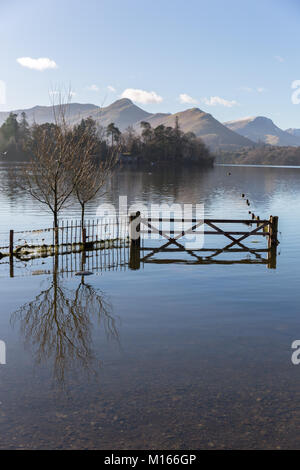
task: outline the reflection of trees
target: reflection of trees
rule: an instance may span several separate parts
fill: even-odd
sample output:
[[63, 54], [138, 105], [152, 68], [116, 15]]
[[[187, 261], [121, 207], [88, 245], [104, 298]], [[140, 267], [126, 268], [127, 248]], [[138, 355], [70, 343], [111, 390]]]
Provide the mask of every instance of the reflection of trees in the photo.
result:
[[92, 318], [96, 317], [100, 325], [102, 325], [108, 338], [118, 340], [118, 333], [115, 320], [112, 314], [112, 307], [102, 292], [85, 283], [83, 276], [76, 289], [69, 289], [59, 280], [56, 263], [52, 281], [49, 287], [41, 292], [35, 299], [19, 308], [13, 315], [11, 320], [13, 324], [20, 322], [20, 328], [26, 343], [30, 344], [34, 350], [36, 360], [39, 364], [50, 359], [53, 363], [53, 371], [54, 377], [60, 384], [64, 385], [67, 373], [80, 368], [88, 372], [96, 372], [94, 366], [96, 359], [92, 346]]

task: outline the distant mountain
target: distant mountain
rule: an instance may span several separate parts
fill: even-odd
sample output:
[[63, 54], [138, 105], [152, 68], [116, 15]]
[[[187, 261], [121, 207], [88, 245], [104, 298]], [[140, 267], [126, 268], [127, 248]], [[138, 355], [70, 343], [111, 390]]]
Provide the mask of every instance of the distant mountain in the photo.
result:
[[[19, 115], [23, 112], [25, 112], [27, 117], [28, 122], [31, 124], [35, 122], [38, 124], [42, 124], [46, 122], [54, 122], [53, 113], [53, 106], [36, 106], [28, 109], [22, 109], [11, 111], [14, 113]], [[94, 113], [100, 108], [95, 105], [91, 104], [87, 104], [71, 103], [68, 107], [67, 117], [72, 121], [75, 117], [79, 120], [82, 115], [86, 115]], [[7, 118], [10, 112], [0, 112], [0, 126]]]
[[[210, 148], [215, 151], [219, 149], [228, 150], [234, 150], [243, 147], [255, 146], [254, 142], [232, 131], [218, 121], [210, 115], [197, 108], [193, 108], [176, 114], [162, 113], [151, 114], [138, 107], [130, 99], [121, 99], [104, 108], [91, 104], [87, 104], [71, 103], [68, 108], [67, 119], [71, 124], [79, 123], [82, 119], [90, 116], [105, 127], [112, 122], [123, 132], [128, 126], [133, 126], [136, 130], [140, 131], [140, 121], [148, 121], [154, 127], [163, 124], [167, 126], [175, 126], [175, 117], [178, 116], [180, 125], [184, 132], [194, 132], [196, 136], [201, 137]], [[30, 124], [34, 122], [41, 124], [47, 122], [53, 122], [53, 110], [52, 106], [36, 106], [29, 109], [12, 111], [19, 115], [24, 111]], [[0, 112], [0, 126], [10, 114], [8, 112]]]
[[285, 131], [286, 132], [292, 135], [300, 138], [300, 129], [290, 128]]
[[276, 146], [300, 146], [300, 137], [291, 133], [284, 131], [275, 125], [271, 119], [261, 116], [250, 117], [234, 121], [226, 122], [224, 124], [227, 128], [255, 142], [268, 144]]
[[[127, 99], [120, 99], [108, 106], [101, 108], [98, 106], [91, 104], [86, 104], [72, 103], [68, 106], [67, 119], [72, 125], [80, 122], [82, 118], [92, 117], [104, 127], [113, 122], [119, 127], [121, 131], [141, 120], [151, 117], [153, 115], [145, 111], [133, 104], [131, 100]], [[40, 124], [54, 121], [53, 114], [53, 106], [35, 106], [34, 108], [12, 111], [19, 115], [24, 111], [30, 124], [34, 122]], [[9, 114], [9, 112], [0, 112], [0, 126], [5, 121]]]
[[[204, 142], [214, 151], [221, 150], [235, 150], [242, 147], [250, 147], [256, 146], [254, 142], [232, 131], [218, 121], [210, 114], [206, 113], [198, 108], [192, 108], [185, 111], [174, 114], [155, 114], [147, 119], [143, 119], [150, 123], [153, 128], [161, 124], [173, 127], [175, 124], [175, 118], [178, 117], [181, 129], [185, 132], [193, 132], [197, 137], [201, 137]], [[138, 128], [140, 123], [136, 123], [135, 127]]]
[[[131, 100], [125, 98], [116, 101], [110, 105], [106, 107], [101, 108], [97, 107], [92, 113], [88, 111], [84, 114], [82, 114], [80, 118], [85, 118], [90, 116], [98, 122], [104, 127], [108, 126], [112, 122], [123, 132], [128, 126], [132, 126], [138, 121], [144, 120], [152, 116], [152, 114], [145, 111], [139, 107], [134, 104]], [[78, 122], [80, 120], [74, 116], [74, 122]]]

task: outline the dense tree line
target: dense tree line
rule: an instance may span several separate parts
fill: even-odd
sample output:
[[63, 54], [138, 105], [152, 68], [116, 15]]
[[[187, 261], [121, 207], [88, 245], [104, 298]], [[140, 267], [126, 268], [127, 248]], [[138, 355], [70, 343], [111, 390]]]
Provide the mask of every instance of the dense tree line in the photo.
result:
[[247, 148], [232, 152], [220, 152], [216, 157], [216, 161], [219, 163], [252, 164], [277, 165], [287, 165], [294, 166], [300, 165], [300, 147], [283, 147], [266, 145], [262, 145], [255, 148]]
[[[139, 133], [130, 126], [122, 133], [114, 123], [109, 124], [106, 128], [101, 127], [92, 118], [83, 119], [79, 124], [73, 127], [75, 135], [89, 134], [96, 143], [94, 148], [95, 158], [99, 160], [104, 160], [110, 152], [110, 148], [118, 148], [122, 157], [122, 161], [146, 163], [144, 162], [194, 162], [201, 165], [212, 166], [213, 158], [205, 144], [191, 132], [187, 133], [182, 132], [177, 118], [174, 128], [161, 125], [153, 129], [148, 122], [141, 122]], [[48, 123], [28, 125], [25, 112], [19, 119], [16, 114], [11, 113], [0, 129], [0, 153], [7, 153], [8, 160], [28, 160], [36, 140], [40, 133], [46, 131], [50, 133], [55, 131], [55, 124]]]
[[134, 157], [138, 160], [156, 162], [197, 162], [195, 163], [211, 166], [213, 163], [213, 157], [208, 149], [201, 139], [197, 138], [192, 132], [185, 133], [180, 129], [178, 117], [175, 122], [175, 127], [167, 127], [162, 124], [153, 129], [149, 123], [144, 121], [140, 123], [141, 129], [141, 133], [137, 134], [133, 128], [128, 128], [124, 133], [119, 136], [122, 152]]
[[[11, 161], [29, 160], [40, 135], [44, 133], [54, 138], [55, 132], [57, 129], [57, 124], [52, 123], [36, 124], [29, 125], [24, 111], [20, 117], [12, 112], [0, 128], [0, 153]], [[88, 135], [94, 139], [95, 146], [94, 150], [95, 156], [99, 159], [105, 159], [109, 153], [109, 143], [104, 137], [104, 131], [96, 123], [92, 118], [82, 119], [81, 123], [73, 127], [74, 135], [77, 135], [78, 139], [83, 135]]]
[[[104, 161], [110, 154], [112, 148], [118, 149], [122, 157], [122, 162], [150, 163], [167, 162], [194, 162], [200, 165], [211, 166], [213, 162], [213, 157], [201, 139], [197, 138], [193, 133], [183, 133], [177, 119], [173, 128], [162, 125], [152, 128], [148, 122], [141, 122], [139, 131], [129, 127], [122, 133], [113, 122], [105, 128], [98, 125], [96, 121], [89, 117], [73, 127], [75, 135], [88, 135], [93, 138], [95, 160]], [[29, 159], [37, 137], [42, 131], [54, 132], [55, 124], [46, 123], [41, 125], [35, 124], [29, 125], [26, 118], [24, 111], [20, 116], [12, 112], [0, 128], [0, 154], [8, 160], [17, 161]], [[280, 147], [268, 145], [260, 145], [253, 148], [246, 148], [235, 151], [219, 151], [215, 161], [223, 163], [295, 165], [300, 165], [300, 147]]]

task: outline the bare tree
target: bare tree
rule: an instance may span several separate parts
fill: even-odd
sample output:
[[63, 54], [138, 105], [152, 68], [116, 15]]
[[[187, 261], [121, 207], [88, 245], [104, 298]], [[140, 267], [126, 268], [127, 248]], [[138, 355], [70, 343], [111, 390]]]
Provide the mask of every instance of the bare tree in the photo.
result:
[[78, 144], [76, 147], [76, 157], [74, 166], [72, 172], [73, 177], [72, 184], [74, 189], [74, 193], [81, 207], [81, 230], [83, 235], [85, 212], [86, 205], [98, 195], [104, 196], [105, 192], [105, 185], [111, 176], [118, 160], [119, 146], [110, 147], [107, 151], [105, 155], [101, 155], [101, 150], [98, 148], [100, 143], [95, 122], [89, 119], [73, 129], [73, 140], [76, 141], [76, 134], [78, 137]]
[[42, 125], [34, 125], [31, 134], [31, 138], [27, 144], [27, 150], [30, 155], [30, 163], [24, 167], [20, 178], [17, 183], [34, 198], [41, 203], [47, 206], [53, 215], [55, 234], [55, 244], [58, 245], [58, 215], [70, 197], [73, 191], [75, 182], [74, 178], [70, 179], [69, 174], [74, 165], [74, 160], [76, 153], [74, 149], [78, 144], [78, 140], [75, 140], [66, 122], [66, 114], [70, 100], [70, 93], [64, 103], [60, 93], [58, 106], [53, 103], [53, 113], [54, 123], [46, 123]]
[[59, 245], [58, 227], [58, 217], [60, 212], [66, 205], [71, 195], [75, 195], [81, 207], [81, 220], [82, 234], [84, 226], [85, 207], [103, 188], [117, 161], [119, 150], [117, 144], [113, 146], [101, 156], [101, 144], [103, 144], [99, 135], [100, 131], [92, 118], [83, 119], [79, 125], [71, 127], [68, 123], [68, 114], [71, 97], [71, 92], [65, 93], [54, 91], [52, 95], [53, 122], [40, 125], [35, 124], [31, 131], [31, 137], [27, 143], [27, 150], [30, 155], [30, 163], [24, 167], [22, 174], [18, 181], [19, 186], [30, 194], [34, 199], [47, 206], [53, 215], [53, 222], [55, 233], [55, 245]]

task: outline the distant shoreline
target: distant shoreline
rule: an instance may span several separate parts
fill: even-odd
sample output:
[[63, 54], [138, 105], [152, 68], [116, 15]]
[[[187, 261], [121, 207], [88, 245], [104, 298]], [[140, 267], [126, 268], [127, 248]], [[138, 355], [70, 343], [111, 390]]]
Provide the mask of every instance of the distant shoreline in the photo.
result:
[[242, 164], [224, 163], [214, 163], [214, 166], [224, 166], [229, 167], [227, 166], [234, 167], [256, 167], [275, 168], [289, 168], [300, 169], [300, 165], [279, 165], [259, 164]]
[[[194, 162], [190, 162], [183, 165], [179, 165], [183, 167], [199, 166], [199, 168], [209, 168], [211, 169], [217, 166], [228, 167], [237, 167], [270, 168], [297, 169], [300, 169], [300, 165], [279, 165], [257, 164], [246, 164], [222, 163], [218, 163], [214, 162], [213, 166], [206, 166], [198, 165]], [[120, 168], [132, 169], [136, 169], [138, 167], [141, 169], [146, 168], [144, 169], [149, 169], [149, 167], [156, 169], [169, 166], [162, 161], [161, 164], [156, 164], [152, 167], [148, 164], [143, 165], [140, 163], [139, 165], [133, 164], [126, 164], [120, 165]], [[19, 160], [21, 161], [15, 160], [3, 159], [0, 161], [0, 165], [15, 164], [25, 164], [30, 162], [27, 160]], [[177, 163], [176, 167], [178, 165], [178, 161]]]

